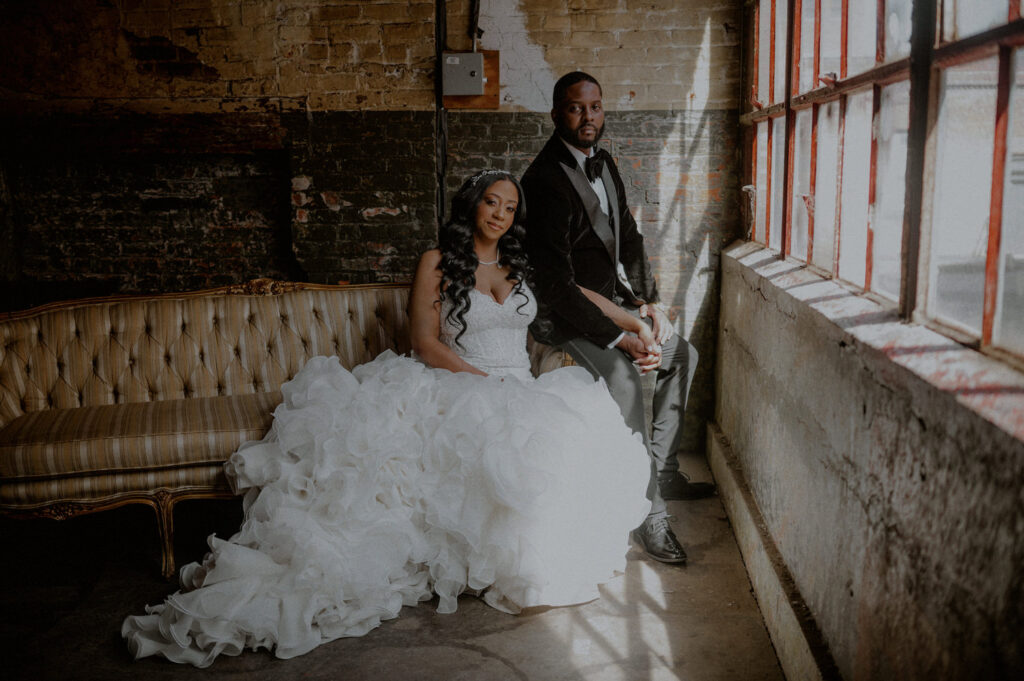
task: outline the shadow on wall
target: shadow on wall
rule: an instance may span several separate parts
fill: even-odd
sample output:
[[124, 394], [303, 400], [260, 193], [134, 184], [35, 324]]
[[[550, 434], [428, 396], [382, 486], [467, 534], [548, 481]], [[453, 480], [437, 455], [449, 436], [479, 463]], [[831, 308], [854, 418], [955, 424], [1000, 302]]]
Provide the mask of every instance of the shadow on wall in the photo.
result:
[[[688, 80], [677, 80], [670, 85], [674, 92], [689, 95], [684, 109], [671, 111], [660, 121], [651, 120], [610, 126], [618, 143], [614, 152], [633, 180], [626, 183], [631, 206], [643, 206], [637, 219], [652, 253], [663, 299], [677, 314], [677, 327], [698, 350], [700, 357], [687, 411], [683, 451], [704, 452], [704, 422], [712, 417], [714, 406], [714, 368], [718, 321], [721, 249], [742, 235], [738, 171], [739, 157], [739, 128], [735, 110], [707, 109], [707, 96], [711, 88], [712, 73], [721, 73], [727, 65], [713, 63], [711, 45], [712, 21], [708, 10], [694, 9], [694, 23], [703, 23], [700, 51]], [[654, 160], [641, 154], [644, 149], [658, 152], [654, 168], [650, 164]], [[628, 167], [643, 168], [643, 173], [629, 172]]]

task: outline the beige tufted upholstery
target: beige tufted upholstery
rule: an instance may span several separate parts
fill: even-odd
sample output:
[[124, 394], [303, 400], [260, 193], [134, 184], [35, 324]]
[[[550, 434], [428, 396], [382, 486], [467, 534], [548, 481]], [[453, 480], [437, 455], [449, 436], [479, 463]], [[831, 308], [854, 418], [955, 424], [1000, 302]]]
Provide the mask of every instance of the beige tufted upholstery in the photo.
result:
[[329, 287], [309, 285], [274, 295], [231, 294], [231, 287], [181, 296], [95, 300], [40, 308], [13, 316], [0, 326], [0, 428], [28, 412], [125, 403], [248, 394], [275, 390], [314, 355], [338, 355], [347, 367], [370, 360], [383, 349], [407, 350], [406, 286]]
[[[409, 347], [406, 307], [408, 288], [402, 285], [327, 286], [257, 280], [241, 286], [148, 297], [114, 297], [53, 304], [0, 318], [0, 511], [16, 515], [42, 515], [61, 518], [131, 503], [145, 503], [156, 508], [164, 550], [164, 574], [173, 575], [172, 528], [174, 503], [184, 498], [230, 496], [230, 492], [221, 464], [244, 441], [264, 436], [280, 398], [279, 388], [313, 355], [336, 355], [347, 368], [369, 361], [387, 348], [403, 354]], [[564, 355], [546, 346], [531, 344], [531, 357], [536, 370], [545, 371], [565, 363]]]

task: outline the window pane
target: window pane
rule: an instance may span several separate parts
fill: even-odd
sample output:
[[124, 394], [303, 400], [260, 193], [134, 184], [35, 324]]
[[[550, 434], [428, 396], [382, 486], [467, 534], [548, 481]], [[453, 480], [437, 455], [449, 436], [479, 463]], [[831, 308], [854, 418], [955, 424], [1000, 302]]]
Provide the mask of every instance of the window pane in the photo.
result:
[[815, 184], [814, 211], [813, 263], [829, 272], [833, 270], [837, 174], [839, 102], [833, 101], [821, 105], [818, 110], [817, 125], [817, 160]]
[[771, 29], [771, 0], [760, 0], [758, 15], [759, 20], [758, 35], [758, 100], [764, 104], [770, 103], [769, 84], [769, 73]]
[[878, 130], [876, 194], [873, 221], [873, 260], [872, 289], [894, 300], [898, 300], [900, 281], [900, 258], [904, 210], [905, 178], [909, 116], [909, 80], [886, 87], [882, 91]]
[[998, 59], [995, 57], [947, 69], [941, 74], [934, 192], [932, 204], [929, 313], [980, 334], [983, 302], [984, 274], [987, 247]]
[[831, 74], [838, 79], [840, 71], [842, 4], [842, 0], [822, 0], [821, 4], [820, 41], [820, 74]]
[[948, 41], [959, 39], [1008, 22], [1009, 0], [942, 0], [942, 6], [943, 28], [942, 33], [943, 39]]
[[808, 203], [810, 199], [810, 158], [812, 110], [806, 109], [796, 113], [795, 123], [794, 166], [794, 184], [791, 198], [792, 212], [792, 232], [790, 254], [805, 262], [807, 258], [808, 210]]
[[787, 31], [787, 8], [788, 0], [775, 0], [775, 69], [774, 102], [783, 101], [785, 97], [786, 57]]
[[1007, 145], [1007, 161], [1005, 178], [1001, 248], [999, 263], [999, 293], [993, 335], [993, 343], [1024, 354], [1024, 216], [1024, 136], [1024, 48], [1016, 50], [1014, 61], [1014, 84], [1011, 91]]
[[857, 2], [849, 2], [849, 12], [847, 77], [871, 69], [875, 64], [877, 28], [877, 3], [873, 1], [863, 0]]
[[843, 158], [839, 260], [839, 276], [862, 287], [865, 281], [868, 208], [868, 192], [873, 94], [870, 89], [851, 94], [847, 98], [843, 147]]
[[814, 20], [815, 2], [807, 0], [803, 0], [801, 7], [801, 28], [800, 51], [800, 76], [798, 86], [799, 92], [805, 92], [815, 87], [814, 78]]
[[769, 247], [781, 251], [783, 226], [783, 194], [785, 187], [785, 167], [784, 163], [785, 145], [785, 117], [781, 116], [772, 120], [772, 176], [769, 241]]
[[910, 52], [911, 18], [912, 0], [886, 0], [885, 13], [885, 62], [891, 62], [909, 56]]
[[755, 231], [754, 240], [765, 243], [767, 207], [767, 182], [768, 174], [767, 141], [768, 121], [757, 122], [757, 158], [755, 183], [756, 187], [755, 214]]

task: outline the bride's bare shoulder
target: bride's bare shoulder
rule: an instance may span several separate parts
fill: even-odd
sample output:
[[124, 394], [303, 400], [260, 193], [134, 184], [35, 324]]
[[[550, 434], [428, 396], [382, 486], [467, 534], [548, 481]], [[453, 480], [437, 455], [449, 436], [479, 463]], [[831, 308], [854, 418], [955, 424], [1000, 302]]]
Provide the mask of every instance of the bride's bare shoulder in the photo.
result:
[[431, 291], [436, 293], [439, 289], [442, 278], [442, 273], [440, 268], [441, 258], [441, 254], [440, 250], [435, 248], [427, 251], [422, 254], [413, 281], [413, 291], [414, 295], [419, 291]]
[[441, 251], [437, 247], [426, 251], [422, 254], [418, 266], [418, 270], [422, 272], [436, 270], [439, 266], [442, 258]]

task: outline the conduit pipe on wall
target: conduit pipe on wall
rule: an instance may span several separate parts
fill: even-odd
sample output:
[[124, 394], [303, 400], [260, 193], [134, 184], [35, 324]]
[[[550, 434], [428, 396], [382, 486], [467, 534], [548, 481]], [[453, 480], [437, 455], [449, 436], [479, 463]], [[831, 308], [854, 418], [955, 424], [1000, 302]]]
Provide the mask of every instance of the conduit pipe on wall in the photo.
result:
[[446, 17], [447, 13], [446, 0], [436, 0], [435, 10], [435, 162], [438, 230], [443, 224], [446, 217], [447, 133], [447, 115], [443, 103], [443, 94], [441, 77], [443, 53], [447, 47], [447, 32]]

